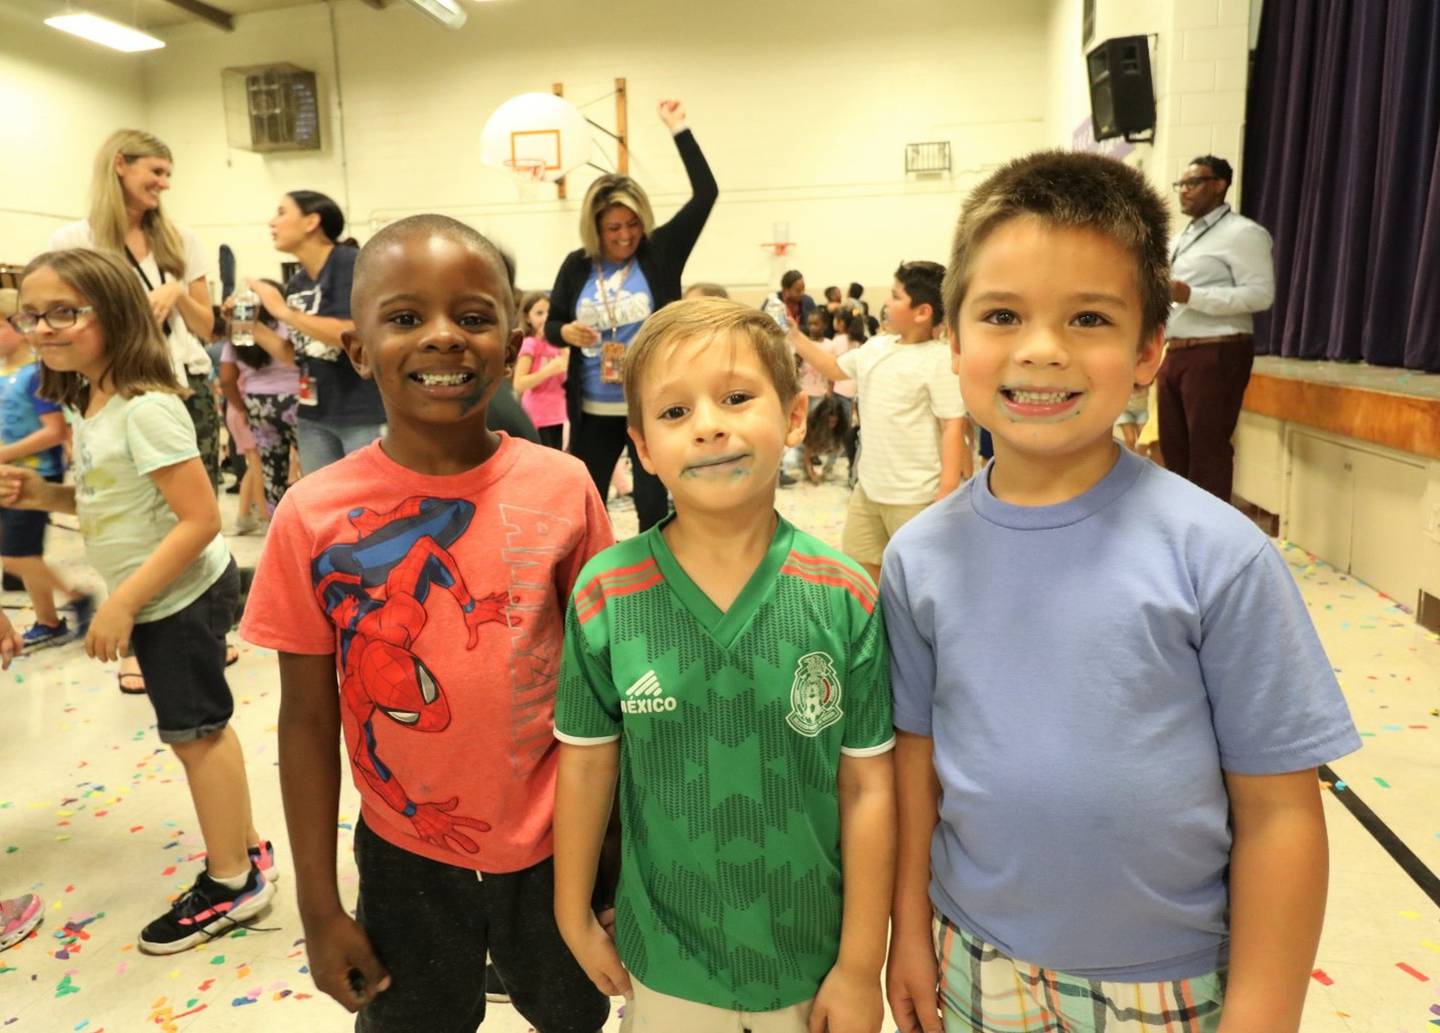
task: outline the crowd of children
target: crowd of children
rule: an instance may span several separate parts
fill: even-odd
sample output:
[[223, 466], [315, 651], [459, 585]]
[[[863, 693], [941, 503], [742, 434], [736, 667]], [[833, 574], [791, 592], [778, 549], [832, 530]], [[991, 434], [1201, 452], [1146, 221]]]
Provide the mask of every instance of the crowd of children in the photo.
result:
[[[1361, 744], [1295, 586], [1270, 541], [1235, 510], [1114, 442], [1114, 426], [1159, 366], [1168, 301], [1166, 207], [1139, 172], [1106, 157], [1046, 152], [1008, 163], [966, 199], [947, 266], [915, 260], [896, 269], [882, 334], [839, 291], [807, 309], [791, 278], [770, 315], [699, 287], [647, 319], [623, 356], [625, 417], [640, 465], [669, 491], [671, 514], [637, 537], [615, 544], [604, 505], [581, 461], [562, 452], [564, 352], [544, 340], [544, 295], [515, 296], [513, 268], [490, 240], [447, 216], [416, 215], [381, 229], [356, 255], [347, 359], [384, 401], [385, 435], [283, 489], [279, 459], [261, 461], [271, 525], [240, 630], [278, 655], [280, 779], [311, 975], [366, 1031], [473, 1030], [485, 1017], [487, 955], [519, 1012], [541, 1033], [596, 1033], [621, 994], [627, 1032], [876, 1033], [888, 1003], [900, 1031], [1297, 1031], [1324, 912], [1327, 845], [1315, 769]], [[0, 344], [5, 556], [37, 557], [44, 525], [7, 514], [71, 511], [110, 593], [83, 633], [90, 656], [140, 655], [160, 734], [184, 763], [209, 858], [193, 886], [140, 935], [144, 951], [179, 951], [259, 912], [275, 893], [273, 853], [253, 827], [223, 657], [239, 584], [165, 345], [132, 271], [95, 251], [69, 250], [32, 261]], [[805, 445], [805, 473], [843, 449], [854, 396], [863, 438], [840, 551], [775, 513], [785, 452]], [[335, 874], [341, 741], [363, 808], [356, 832], [359, 908], [343, 908]], [[512, 380], [549, 449], [486, 428], [490, 402]], [[39, 563], [24, 567], [41, 626], [59, 582]], [[74, 486], [45, 460], [65, 438], [60, 407], [73, 415]], [[10, 937], [39, 920], [35, 900], [0, 904]], [[994, 460], [973, 476], [971, 427], [993, 435]], [[256, 335], [286, 398], [285, 350]], [[4, 662], [27, 644], [0, 618]]]

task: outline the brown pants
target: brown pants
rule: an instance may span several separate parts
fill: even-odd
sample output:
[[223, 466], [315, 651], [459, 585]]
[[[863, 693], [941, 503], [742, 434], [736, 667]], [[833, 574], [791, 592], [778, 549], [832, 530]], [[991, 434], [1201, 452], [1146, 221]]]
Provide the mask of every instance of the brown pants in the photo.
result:
[[1156, 380], [1160, 444], [1165, 466], [1227, 502], [1231, 500], [1234, 452], [1231, 444], [1253, 363], [1253, 339], [1248, 337], [1240, 340], [1168, 350]]

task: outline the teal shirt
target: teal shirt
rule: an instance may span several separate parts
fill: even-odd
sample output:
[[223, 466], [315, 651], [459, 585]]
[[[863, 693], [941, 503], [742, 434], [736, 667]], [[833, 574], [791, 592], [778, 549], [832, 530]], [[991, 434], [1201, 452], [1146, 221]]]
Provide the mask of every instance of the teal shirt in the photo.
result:
[[[144, 563], [179, 521], [149, 474], [199, 456], [194, 428], [179, 396], [156, 391], [128, 399], [115, 395], [92, 417], [74, 416], [74, 453], [76, 484], [76, 511], [88, 558], [103, 577], [111, 594]], [[223, 536], [218, 533], [189, 567], [157, 593], [136, 615], [136, 623], [154, 621], [184, 609], [220, 578], [231, 558]]]

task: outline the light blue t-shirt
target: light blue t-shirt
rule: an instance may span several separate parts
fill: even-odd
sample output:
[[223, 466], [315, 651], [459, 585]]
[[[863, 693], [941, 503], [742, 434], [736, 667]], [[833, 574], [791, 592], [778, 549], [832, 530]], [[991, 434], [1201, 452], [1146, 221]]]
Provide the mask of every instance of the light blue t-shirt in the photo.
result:
[[[60, 406], [39, 397], [40, 363], [33, 361], [6, 373], [0, 373], [0, 441], [8, 445], [19, 441], [42, 429], [41, 415], [60, 411]], [[43, 477], [55, 477], [63, 472], [63, 449], [58, 445], [14, 461], [14, 465], [32, 468]]]
[[[74, 423], [75, 491], [77, 516], [88, 559], [102, 576], [111, 593], [145, 562], [178, 522], [178, 518], [149, 474], [199, 456], [194, 426], [179, 396], [155, 391], [126, 399], [116, 394], [92, 417], [76, 416]], [[217, 533], [191, 565], [154, 595], [136, 615], [136, 624], [159, 620], [188, 606], [220, 578], [231, 560], [223, 534]]]
[[1139, 982], [1188, 978], [1213, 971], [1228, 961], [1226, 873], [1231, 845], [1223, 771], [1261, 776], [1311, 768], [1360, 748], [1360, 739], [1293, 579], [1276, 549], [1249, 520], [1214, 497], [1124, 448], [1113, 470], [1088, 493], [1056, 506], [1020, 507], [997, 500], [981, 475], [904, 526], [885, 551], [881, 589], [890, 640], [896, 728], [934, 738], [934, 762], [944, 797], [931, 851], [933, 904], [952, 921], [1019, 960], [1092, 978]]
[[[605, 342], [619, 341], [628, 348], [644, 321], [653, 312], [653, 300], [648, 282], [637, 259], [626, 263], [603, 262], [605, 285], [602, 295], [599, 278], [593, 267], [576, 303], [576, 320], [597, 329]], [[623, 389], [619, 383], [607, 383], [602, 380], [602, 344], [582, 349], [583, 365], [582, 397], [585, 402], [606, 404], [617, 407], [614, 414], [623, 415], [625, 411]]]

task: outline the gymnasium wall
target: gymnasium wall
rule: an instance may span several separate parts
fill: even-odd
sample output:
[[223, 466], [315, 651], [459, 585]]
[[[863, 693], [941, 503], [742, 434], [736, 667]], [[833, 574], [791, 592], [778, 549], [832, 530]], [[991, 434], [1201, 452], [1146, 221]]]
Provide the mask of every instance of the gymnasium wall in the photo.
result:
[[[451, 212], [498, 236], [518, 253], [523, 282], [548, 285], [563, 253], [577, 244], [576, 208], [591, 171], [572, 177], [569, 201], [520, 202], [510, 177], [477, 164], [479, 130], [489, 112], [509, 95], [564, 81], [567, 96], [581, 103], [607, 94], [616, 75], [629, 79], [632, 171], [642, 179], [663, 219], [684, 197], [683, 170], [653, 109], [661, 96], [681, 96], [722, 188], [721, 201], [686, 276], [765, 286], [792, 264], [804, 269], [812, 287], [853, 278], [885, 286], [897, 260], [943, 256], [962, 190], [998, 161], [1044, 142], [1046, 1], [915, 0], [882, 17], [864, 0], [785, 5], [749, 0], [706, 5], [637, 0], [619, 7], [565, 0], [469, 4], [470, 23], [458, 33], [443, 30], [400, 2], [381, 12], [354, 1], [335, 4], [333, 44], [329, 6], [316, 4], [242, 16], [231, 35], [197, 23], [159, 31], [169, 47], [134, 61], [144, 69], [145, 123], [174, 148], [178, 167], [167, 207], [211, 245], [229, 241], [246, 270], [270, 272], [277, 263], [264, 224], [284, 189], [306, 187], [327, 191], [343, 201], [361, 238], [390, 218], [427, 208]], [[325, 150], [296, 156], [263, 156], [227, 147], [222, 109], [220, 69], [272, 61], [293, 61], [320, 74]], [[943, 139], [953, 142], [955, 172], [937, 181], [907, 181], [902, 169], [905, 142]], [[774, 260], [758, 246], [782, 220], [799, 247], [785, 260]], [[605, 99], [586, 111], [609, 125], [614, 103]], [[86, 160], [103, 130], [97, 125], [76, 148]], [[78, 215], [84, 199], [80, 183], [62, 213]]]
[[21, 263], [43, 248], [52, 229], [63, 220], [81, 217], [87, 195], [93, 155], [100, 140], [115, 128], [144, 120], [145, 114], [141, 64], [134, 57], [87, 46], [43, 25], [34, 5], [26, 9], [0, 3], [0, 110], [3, 114], [0, 153], [0, 263]]
[[[1080, 26], [1082, 0], [912, 0], [881, 20], [864, 0], [785, 5], [746, 0], [707, 6], [636, 0], [620, 11], [574, 0], [467, 1], [471, 22], [459, 32], [444, 31], [399, 1], [381, 12], [353, 0], [310, 4], [237, 17], [233, 34], [194, 22], [158, 30], [169, 46], [148, 55], [115, 55], [42, 27], [34, 4], [0, 0], [0, 95], [21, 137], [45, 142], [7, 152], [8, 189], [0, 213], [0, 261], [17, 261], [39, 248], [58, 221], [83, 215], [91, 155], [98, 141], [117, 124], [143, 124], [171, 144], [178, 162], [167, 208], [211, 246], [230, 242], [245, 272], [273, 273], [278, 265], [264, 224], [286, 188], [317, 188], [340, 199], [361, 239], [391, 218], [421, 210], [445, 210], [491, 233], [516, 252], [526, 285], [548, 285], [561, 255], [576, 244], [578, 200], [593, 171], [572, 175], [569, 201], [558, 201], [548, 186], [523, 202], [508, 174], [478, 165], [478, 131], [493, 107], [515, 93], [565, 82], [566, 94], [602, 124], [613, 124], [612, 79], [629, 80], [632, 165], [663, 219], [685, 197], [683, 171], [653, 108], [661, 96], [681, 96], [721, 185], [721, 201], [686, 273], [758, 294], [791, 265], [805, 270], [810, 289], [859, 278], [879, 297], [899, 259], [943, 258], [963, 192], [1006, 158], [1041, 146], [1070, 146], [1089, 114]], [[1242, 129], [1250, 0], [1097, 0], [1095, 37], [1156, 32], [1154, 65], [1160, 124], [1156, 145], [1138, 145], [1127, 156], [1163, 187], [1194, 154], [1211, 150], [1237, 159]], [[284, 61], [314, 70], [320, 78], [323, 150], [262, 156], [227, 145], [219, 73], [227, 67]], [[953, 174], [927, 180], [903, 174], [903, 144], [947, 139], [953, 147]], [[758, 247], [786, 222], [797, 249], [778, 260]], [[600, 164], [612, 162], [613, 145], [601, 144]]]
[[[1242, 150], [1250, 43], [1260, 0], [1095, 0], [1095, 30], [1089, 48], [1110, 37], [1154, 34], [1151, 46], [1152, 73], [1157, 104], [1157, 130], [1154, 144], [1137, 144], [1131, 149], [1114, 139], [1100, 146], [1108, 153], [1124, 153], [1125, 160], [1141, 167], [1170, 200], [1180, 228], [1178, 203], [1170, 185], [1194, 156], [1210, 153], [1230, 160], [1237, 174], [1228, 199], [1238, 206], [1243, 184]], [[1047, 97], [1047, 139], [1052, 145], [1072, 146], [1076, 132], [1087, 126], [1090, 115], [1084, 47], [1081, 40], [1082, 0], [1055, 0], [1049, 11], [1048, 36], [1050, 82]]]

